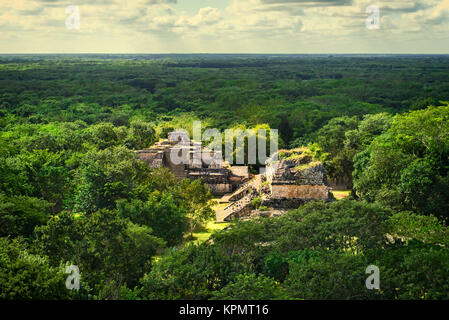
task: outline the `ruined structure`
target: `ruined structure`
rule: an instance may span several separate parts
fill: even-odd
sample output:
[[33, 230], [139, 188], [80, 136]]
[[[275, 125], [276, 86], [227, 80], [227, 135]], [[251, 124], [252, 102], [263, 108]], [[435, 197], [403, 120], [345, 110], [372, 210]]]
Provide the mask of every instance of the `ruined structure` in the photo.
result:
[[166, 167], [179, 179], [189, 179], [193, 180], [200, 179], [208, 186], [213, 194], [221, 195], [235, 191], [243, 184], [249, 180], [248, 166], [233, 167], [222, 160], [221, 154], [216, 154], [207, 148], [203, 148], [200, 142], [195, 142], [191, 141], [186, 133], [182, 132], [170, 132], [167, 139], [158, 142], [150, 148], [142, 150], [136, 151], [140, 159], [146, 162], [150, 167], [155, 168]]
[[303, 148], [291, 150], [280, 150], [267, 160], [265, 173], [256, 176], [250, 180], [248, 167], [240, 166], [233, 167], [223, 160], [221, 155], [202, 147], [201, 143], [191, 141], [186, 133], [178, 132], [169, 133], [168, 139], [162, 140], [150, 148], [136, 151], [140, 159], [146, 162], [152, 168], [166, 167], [179, 179], [201, 179], [210, 189], [213, 194], [220, 195], [227, 194], [222, 198], [224, 203], [231, 202], [222, 210], [218, 210], [216, 216], [218, 222], [229, 221], [235, 218], [243, 218], [255, 216], [276, 216], [289, 209], [294, 209], [311, 200], [331, 200], [329, 184], [323, 164], [315, 159], [307, 148]]
[[282, 150], [276, 155], [267, 160], [267, 168], [265, 177], [270, 187], [269, 193], [263, 201], [263, 205], [275, 208], [296, 208], [300, 205], [311, 200], [328, 200], [330, 191], [325, 170], [322, 163], [314, 159], [307, 148], [302, 148], [293, 150]]
[[265, 174], [259, 175], [236, 191], [229, 199], [231, 203], [221, 211], [217, 213], [217, 221], [228, 221], [234, 218], [240, 218], [250, 216], [254, 212], [255, 206], [254, 199], [259, 198], [260, 206], [265, 208], [266, 210], [278, 213], [278, 209], [294, 209], [309, 201], [316, 200], [330, 201], [331, 199], [326, 173], [322, 163], [314, 159], [307, 148], [301, 148], [293, 150], [282, 150], [272, 156], [266, 163], [267, 166]]

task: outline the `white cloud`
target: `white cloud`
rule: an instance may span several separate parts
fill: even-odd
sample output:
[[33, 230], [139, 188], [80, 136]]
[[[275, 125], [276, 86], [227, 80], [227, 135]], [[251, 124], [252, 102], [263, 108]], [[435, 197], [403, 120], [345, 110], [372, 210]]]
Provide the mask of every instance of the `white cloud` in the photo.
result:
[[[449, 9], [449, 0], [386, 0], [374, 1], [381, 11], [381, 29], [370, 32], [365, 29], [366, 7], [373, 4], [372, 0], [231, 0], [226, 8], [215, 8], [213, 1], [208, 0], [192, 14], [179, 10], [176, 0], [102, 0], [98, 1], [78, 0], [18, 0], [7, 3], [0, 3], [0, 51], [6, 52], [15, 46], [20, 49], [34, 50], [37, 42], [40, 48], [71, 48], [77, 42], [81, 52], [91, 51], [104, 52], [101, 46], [123, 50], [131, 45], [148, 52], [158, 52], [166, 50], [181, 52], [198, 50], [205, 52], [220, 50], [224, 52], [241, 51], [256, 52], [277, 50], [287, 52], [324, 52], [365, 50], [371, 50], [370, 43], [377, 51], [385, 43], [402, 39], [425, 41], [431, 41], [435, 34], [439, 40], [448, 31]], [[65, 29], [66, 5], [78, 5], [81, 13], [81, 30], [74, 32]], [[65, 45], [72, 40], [70, 46]], [[368, 38], [376, 40], [370, 42]]]

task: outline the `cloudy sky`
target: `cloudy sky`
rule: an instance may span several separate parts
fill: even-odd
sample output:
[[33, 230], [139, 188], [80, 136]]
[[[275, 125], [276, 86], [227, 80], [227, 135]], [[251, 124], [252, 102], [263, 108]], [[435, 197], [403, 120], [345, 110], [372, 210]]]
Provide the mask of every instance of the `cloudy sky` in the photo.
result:
[[[233, 0], [0, 0], [0, 53], [449, 53], [449, 0]], [[367, 29], [366, 20], [372, 14], [365, 12], [370, 5], [374, 5], [380, 9], [380, 24], [378, 29]], [[76, 10], [65, 11], [68, 6], [76, 6], [79, 13], [79, 28], [76, 28]]]

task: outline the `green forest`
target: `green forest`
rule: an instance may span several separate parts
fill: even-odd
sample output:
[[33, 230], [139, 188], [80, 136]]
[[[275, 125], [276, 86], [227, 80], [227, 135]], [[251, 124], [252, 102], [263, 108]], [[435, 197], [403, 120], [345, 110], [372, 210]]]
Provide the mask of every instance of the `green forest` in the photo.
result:
[[[0, 55], [0, 298], [14, 300], [232, 300], [375, 299], [394, 300], [449, 299], [449, 55], [81, 55]], [[204, 128], [271, 128], [279, 130], [279, 147], [285, 149], [308, 147], [324, 165], [330, 182], [346, 190], [349, 196], [329, 202], [310, 202], [279, 217], [234, 221], [217, 228], [201, 241], [194, 236], [214, 221], [216, 200], [201, 180], [178, 180], [167, 168], [153, 169], [138, 158], [134, 151], [149, 147], [175, 129], [191, 131], [194, 120], [201, 120]], [[381, 288], [369, 291], [365, 285], [368, 265], [379, 266]], [[78, 265], [81, 277], [79, 290], [68, 290], [66, 267]], [[252, 165], [250, 171], [255, 174], [260, 166]]]

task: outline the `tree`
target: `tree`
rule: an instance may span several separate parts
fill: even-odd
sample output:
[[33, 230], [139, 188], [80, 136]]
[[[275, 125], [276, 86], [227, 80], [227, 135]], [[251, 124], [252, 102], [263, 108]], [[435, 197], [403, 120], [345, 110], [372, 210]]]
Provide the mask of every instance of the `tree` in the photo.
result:
[[329, 160], [324, 162], [329, 177], [337, 184], [344, 184], [348, 187], [351, 187], [351, 181], [350, 177], [353, 169], [352, 166], [352, 158], [354, 153], [353, 149], [349, 149], [345, 148], [346, 133], [352, 130], [356, 130], [359, 124], [359, 120], [357, 116], [351, 117], [344, 116], [332, 119], [316, 133], [316, 141], [323, 151], [330, 155]]
[[148, 148], [151, 144], [155, 142], [155, 131], [152, 125], [143, 121], [139, 120], [133, 120], [130, 125], [130, 130], [127, 138], [126, 145], [131, 149], [139, 149]]
[[[277, 247], [286, 252], [293, 250], [315, 248], [348, 251], [358, 254], [375, 247], [380, 246], [387, 241], [386, 235], [390, 227], [388, 222], [393, 212], [389, 209], [381, 206], [377, 204], [373, 204], [362, 201], [355, 201], [346, 199], [344, 200], [335, 202], [328, 204], [321, 202], [316, 202], [308, 204], [294, 211], [289, 214], [290, 219], [286, 219], [284, 223], [289, 225], [282, 228], [277, 239]], [[289, 232], [284, 231], [290, 228]]]
[[317, 143], [324, 152], [330, 154], [324, 162], [328, 173], [332, 180], [338, 184], [345, 184], [347, 188], [352, 188], [352, 173], [354, 169], [353, 159], [356, 154], [366, 148], [376, 136], [380, 135], [388, 129], [392, 122], [392, 116], [386, 113], [372, 114], [365, 115], [360, 122], [357, 117], [343, 117], [335, 118], [317, 132]]
[[145, 182], [148, 191], [154, 191], [156, 190], [161, 193], [168, 191], [172, 189], [177, 185], [179, 181], [171, 171], [168, 168], [162, 167], [160, 168], [151, 170]]
[[188, 225], [187, 212], [183, 207], [178, 206], [172, 195], [168, 193], [164, 193], [158, 198], [154, 196], [150, 196], [149, 200], [145, 202], [138, 200], [133, 200], [129, 202], [125, 200], [119, 201], [117, 204], [119, 214], [125, 218], [129, 218], [133, 223], [150, 227], [153, 231], [154, 235], [166, 241], [168, 245], [174, 245], [180, 242], [183, 238], [184, 233], [187, 229]]
[[69, 261], [78, 266], [82, 273], [84, 282], [97, 293], [104, 285], [114, 281], [116, 287], [119, 288], [126, 284], [132, 287], [138, 284], [139, 279], [151, 269], [151, 260], [157, 249], [165, 245], [164, 241], [154, 236], [150, 228], [133, 224], [126, 220], [120, 218], [117, 212], [105, 210], [100, 210], [87, 217], [83, 215], [75, 215], [71, 213], [65, 213], [50, 220], [48, 224], [36, 229], [36, 245], [42, 253], [47, 254], [53, 264]]
[[439, 215], [441, 217], [448, 217], [449, 207], [449, 114], [449, 105], [438, 107], [432, 107], [396, 116], [390, 129], [384, 134], [375, 139], [367, 149], [355, 157], [354, 186], [358, 196], [371, 201], [377, 201], [400, 210], [412, 210], [419, 213]]
[[90, 126], [87, 130], [89, 139], [90, 142], [94, 144], [97, 148], [101, 149], [105, 149], [109, 147], [117, 146], [119, 142], [118, 138], [117, 133], [113, 124], [108, 122], [105, 122]]
[[367, 290], [365, 283], [366, 276], [365, 269], [370, 264], [364, 255], [354, 255], [346, 253], [325, 252], [319, 252], [317, 256], [306, 259], [301, 259], [301, 264], [291, 260], [289, 267], [290, 271], [284, 283], [290, 296], [298, 299], [329, 300], [335, 299], [340, 300], [373, 299], [381, 295], [375, 290]]
[[0, 186], [5, 194], [12, 195], [25, 195], [43, 199], [53, 204], [53, 211], [60, 211], [62, 207], [64, 197], [68, 187], [69, 174], [64, 164], [64, 153], [54, 153], [47, 150], [35, 150], [33, 151], [25, 151], [15, 156], [0, 160], [0, 169], [4, 174], [0, 179]]
[[262, 274], [258, 275], [252, 273], [248, 274], [243, 274], [236, 276], [235, 280], [228, 284], [220, 290], [215, 292], [212, 299], [219, 300], [283, 300], [287, 299], [287, 295], [283, 291], [283, 289], [280, 284], [273, 279]]
[[449, 245], [449, 228], [441, 221], [436, 217], [432, 215], [426, 216], [421, 215], [410, 212], [400, 212], [394, 214], [391, 218], [390, 223], [392, 227], [391, 233], [395, 238], [415, 239], [427, 244], [442, 245]]
[[12, 240], [5, 238], [0, 238], [0, 299], [26, 300], [31, 299], [45, 300], [62, 299], [70, 299], [72, 295], [65, 285], [66, 275], [63, 268], [59, 267], [52, 267], [46, 257], [30, 253], [23, 240], [18, 239]]
[[405, 243], [388, 246], [380, 256], [378, 251], [373, 253], [371, 256], [377, 256], [375, 264], [380, 267], [381, 277], [381, 291], [383, 299], [420, 300], [445, 300], [449, 299], [449, 285], [447, 281], [447, 275], [449, 271], [449, 250], [441, 245], [427, 244], [417, 240], [410, 240]]
[[211, 298], [214, 292], [229, 283], [232, 276], [245, 270], [238, 263], [238, 256], [231, 256], [226, 254], [218, 248], [208, 243], [203, 243], [199, 245], [190, 245], [180, 250], [172, 250], [166, 253], [153, 267], [150, 273], [146, 274], [141, 280], [142, 288], [142, 296], [146, 299], [174, 300], [179, 299], [188, 300], [207, 299]]
[[176, 190], [176, 194], [179, 195], [188, 211], [190, 237], [193, 237], [193, 231], [198, 224], [207, 222], [215, 216], [215, 212], [212, 208], [212, 205], [216, 202], [212, 201], [213, 197], [209, 189], [204, 185], [200, 179], [195, 180], [193, 182], [187, 179], [181, 181]]
[[359, 122], [358, 117], [355, 116], [351, 117], [340, 117], [331, 119], [330, 121], [317, 132], [317, 136], [316, 141], [325, 151], [335, 156], [343, 148], [346, 136], [345, 135], [347, 131], [357, 129]]
[[53, 153], [46, 150], [35, 150], [32, 152], [22, 153], [18, 157], [23, 164], [24, 168], [23, 174], [27, 177], [27, 183], [32, 186], [32, 190], [29, 195], [34, 197], [41, 198], [49, 202], [54, 204], [53, 211], [56, 212], [62, 210], [63, 200], [68, 187], [69, 175], [68, 171], [65, 167], [64, 162], [64, 153]]
[[90, 213], [103, 208], [114, 209], [116, 200], [132, 197], [134, 189], [147, 178], [150, 169], [145, 163], [138, 161], [136, 155], [124, 147], [116, 147], [103, 150], [92, 150], [88, 152], [82, 161], [77, 173], [77, 188], [75, 192], [75, 210]]
[[25, 196], [13, 196], [9, 197], [0, 193], [0, 237], [7, 237], [5, 236], [15, 237], [22, 236], [27, 237], [31, 236], [35, 227], [46, 223], [49, 218], [49, 213], [52, 206], [51, 204], [44, 200]]

